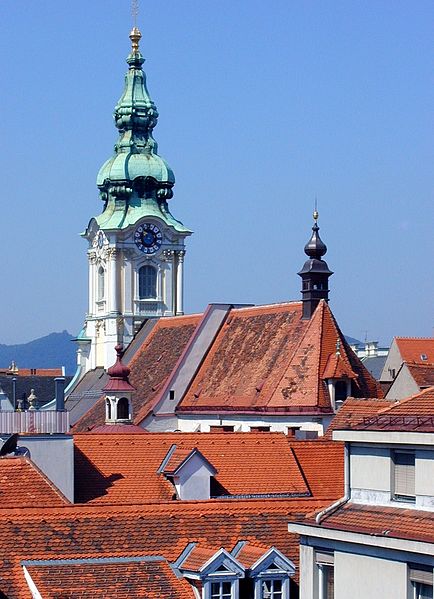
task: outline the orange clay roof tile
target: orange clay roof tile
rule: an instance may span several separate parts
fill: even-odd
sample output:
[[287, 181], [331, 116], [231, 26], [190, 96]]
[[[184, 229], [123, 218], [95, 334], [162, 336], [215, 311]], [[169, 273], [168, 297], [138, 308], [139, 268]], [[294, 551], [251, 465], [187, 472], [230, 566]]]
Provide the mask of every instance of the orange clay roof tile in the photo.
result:
[[[428, 511], [400, 508], [394, 508], [348, 503], [321, 521], [321, 527], [328, 529], [333, 529], [357, 533], [373, 535], [379, 537], [396, 538], [434, 543], [434, 513]], [[316, 525], [314, 519], [311, 524]]]
[[434, 385], [434, 363], [429, 364], [425, 364], [407, 363], [406, 365], [409, 371], [416, 383], [421, 389], [429, 387]]
[[[434, 337], [428, 338], [416, 338], [396, 337], [395, 340], [399, 350], [401, 357], [404, 362], [414, 362], [423, 364], [430, 363], [434, 363]], [[420, 357], [424, 354], [428, 357], [425, 361]]]
[[349, 347], [338, 327], [327, 304], [321, 301], [311, 320], [302, 320], [302, 302], [293, 302], [285, 304], [236, 309], [232, 310], [225, 324], [221, 329], [185, 396], [176, 409], [181, 413], [205, 413], [215, 411], [225, 411], [244, 413], [259, 411], [296, 413], [307, 411], [332, 413], [330, 401], [323, 374], [329, 358], [336, 353], [336, 346], [339, 339], [342, 367], [346, 374], [357, 380], [356, 390], [364, 395], [381, 395], [381, 389]]
[[[140, 423], [152, 407], [154, 401], [176, 364], [201, 319], [201, 314], [191, 316], [161, 318], [157, 323], [129, 364], [130, 372], [129, 381], [135, 389], [132, 398], [134, 420], [135, 424]], [[74, 426], [74, 432], [86, 432], [96, 425], [105, 424], [105, 408], [104, 397], [101, 397], [96, 403]]]
[[[287, 437], [281, 433], [149, 433], [145, 435], [74, 434], [76, 457], [76, 501], [81, 502], [121, 504], [126, 501], [139, 504], [150, 501], [164, 501], [172, 498], [176, 489], [158, 470], [173, 444], [183, 457], [196, 448], [217, 471], [215, 476], [221, 495], [258, 495], [287, 494], [308, 495], [309, 491], [300, 465], [288, 444]], [[309, 476], [316, 477], [319, 471], [309, 464]], [[339, 492], [330, 485], [329, 490], [332, 496], [339, 497]], [[334, 457], [338, 450], [333, 450]]]
[[392, 406], [392, 401], [383, 399], [357, 398], [350, 397], [346, 399], [333, 419], [326, 432], [323, 439], [328, 440], [332, 440], [332, 435], [334, 430], [348, 429], [362, 422], [364, 417], [368, 417], [376, 415], [381, 408], [386, 408]]
[[47, 506], [59, 506], [70, 505], [70, 503], [51, 481], [43, 474], [35, 464], [25, 457], [8, 457], [0, 459], [0, 508], [13, 507], [18, 507], [23, 508], [42, 505]]
[[297, 564], [298, 560], [298, 537], [287, 533], [288, 520], [301, 520], [308, 512], [321, 509], [329, 502], [297, 498], [244, 501], [173, 502], [169, 503], [127, 507], [89, 506], [68, 506], [61, 508], [0, 509], [0, 547], [9, 549], [0, 561], [0, 589], [10, 599], [28, 599], [29, 590], [24, 580], [21, 562], [28, 560], [52, 560], [106, 557], [161, 556], [170, 561], [176, 561], [189, 542], [198, 542], [210, 547], [234, 547], [239, 540], [250, 540], [255, 543], [268, 546], [273, 545]]
[[193, 599], [194, 595], [191, 587], [186, 580], [177, 578], [168, 564], [165, 560], [153, 561], [133, 561], [88, 563], [82, 561], [68, 561], [59, 565], [30, 565], [26, 567], [42, 597], [63, 598], [100, 598], [115, 597], [119, 599], [125, 599], [133, 597], [137, 599], [159, 599], [163, 597], [169, 599]]

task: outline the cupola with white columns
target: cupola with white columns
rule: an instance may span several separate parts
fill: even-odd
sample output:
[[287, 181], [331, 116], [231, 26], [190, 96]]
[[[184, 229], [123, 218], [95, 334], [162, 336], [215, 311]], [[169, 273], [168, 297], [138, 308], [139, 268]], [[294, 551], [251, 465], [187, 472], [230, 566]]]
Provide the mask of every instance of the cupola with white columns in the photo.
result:
[[120, 343], [126, 347], [143, 320], [153, 317], [180, 315], [184, 310], [183, 302], [185, 239], [192, 232], [172, 216], [168, 204], [173, 195], [175, 179], [172, 169], [157, 153], [158, 148], [152, 134], [159, 115], [146, 87], [146, 77], [142, 69], [144, 59], [139, 49], [140, 33], [135, 26], [130, 35], [132, 49], [127, 59], [129, 68], [125, 78], [125, 90], [114, 111], [115, 124], [119, 132], [114, 155], [105, 162], [98, 174], [97, 183], [104, 206], [101, 214], [91, 220], [82, 236], [88, 241], [89, 279], [89, 302], [84, 328], [78, 338], [79, 350], [79, 364], [83, 373], [96, 367], [108, 367], [116, 345]]

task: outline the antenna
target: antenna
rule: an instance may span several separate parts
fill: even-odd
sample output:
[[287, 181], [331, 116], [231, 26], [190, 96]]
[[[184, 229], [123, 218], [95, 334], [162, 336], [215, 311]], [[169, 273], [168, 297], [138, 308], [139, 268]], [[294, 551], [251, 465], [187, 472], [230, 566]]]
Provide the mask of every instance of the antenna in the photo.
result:
[[18, 438], [19, 437], [18, 433], [15, 433], [8, 437], [8, 438], [4, 443], [0, 450], [0, 457], [3, 457], [9, 454], [13, 453], [17, 450], [17, 446]]
[[134, 27], [137, 27], [137, 21], [139, 9], [139, 0], [132, 0], [131, 5], [131, 12], [133, 20], [133, 23]]

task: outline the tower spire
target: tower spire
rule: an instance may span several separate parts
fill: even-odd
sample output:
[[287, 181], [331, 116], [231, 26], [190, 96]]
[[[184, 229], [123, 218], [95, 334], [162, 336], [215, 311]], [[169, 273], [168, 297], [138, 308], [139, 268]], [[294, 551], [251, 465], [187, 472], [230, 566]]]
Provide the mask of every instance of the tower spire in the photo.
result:
[[328, 302], [329, 297], [328, 280], [333, 273], [328, 267], [326, 262], [321, 258], [327, 253], [327, 248], [319, 236], [319, 227], [317, 223], [319, 216], [315, 201], [315, 207], [313, 215], [314, 223], [311, 237], [305, 246], [304, 251], [308, 258], [303, 267], [298, 273], [302, 280], [303, 319], [310, 319], [314, 312], [320, 300], [323, 299]]

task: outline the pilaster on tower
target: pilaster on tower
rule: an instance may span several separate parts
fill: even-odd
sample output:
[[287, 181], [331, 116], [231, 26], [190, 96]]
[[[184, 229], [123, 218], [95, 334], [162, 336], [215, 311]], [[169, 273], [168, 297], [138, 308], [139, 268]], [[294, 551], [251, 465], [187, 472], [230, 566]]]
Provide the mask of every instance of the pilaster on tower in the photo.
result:
[[171, 214], [169, 207], [175, 181], [173, 170], [159, 154], [153, 132], [158, 120], [158, 111], [148, 92], [145, 74], [142, 67], [145, 60], [139, 49], [141, 33], [135, 26], [130, 34], [131, 51], [126, 60], [128, 65], [123, 93], [114, 110], [114, 119], [119, 135], [113, 154], [102, 166], [97, 177], [97, 184], [103, 205], [102, 213], [91, 219], [83, 235], [88, 242], [89, 278], [89, 300], [84, 329], [79, 337], [79, 359], [83, 372], [101, 366], [106, 368], [110, 365], [114, 347], [120, 343], [127, 346], [141, 323], [147, 318], [183, 314], [185, 238], [193, 233]]

